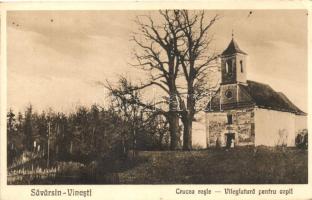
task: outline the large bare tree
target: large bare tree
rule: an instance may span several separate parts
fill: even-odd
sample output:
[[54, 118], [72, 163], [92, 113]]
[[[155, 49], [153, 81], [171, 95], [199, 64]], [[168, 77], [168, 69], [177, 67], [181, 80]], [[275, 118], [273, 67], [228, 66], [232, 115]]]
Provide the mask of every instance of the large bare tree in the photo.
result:
[[144, 83], [139, 87], [140, 89], [151, 86], [156, 86], [162, 90], [166, 97], [165, 99], [168, 106], [167, 112], [165, 110], [165, 115], [168, 121], [170, 136], [170, 149], [177, 149], [179, 140], [177, 133], [179, 128], [178, 97], [177, 99], [178, 90], [176, 82], [179, 74], [180, 64], [180, 58], [178, 52], [178, 41], [184, 35], [180, 27], [179, 27], [176, 19], [178, 11], [170, 11], [167, 10], [163, 11], [158, 11], [161, 17], [157, 20], [154, 19], [149, 15], [137, 17], [136, 23], [138, 26], [138, 31], [134, 33], [132, 38], [137, 47], [134, 54], [137, 61], [135, 65], [148, 72], [150, 77], [148, 81]]
[[[154, 18], [150, 15], [138, 16], [136, 22], [138, 29], [132, 36], [132, 40], [136, 45], [134, 52], [134, 56], [137, 62], [134, 66], [146, 71], [150, 78], [142, 84], [131, 89], [140, 90], [149, 87], [154, 86], [160, 89], [164, 95], [164, 99], [168, 109], [158, 108], [156, 113], [163, 114], [166, 118], [169, 124], [170, 140], [170, 148], [173, 150], [178, 148], [179, 136], [179, 118], [183, 124], [183, 149], [187, 150], [192, 148], [192, 125], [196, 109], [197, 102], [205, 96], [206, 92], [205, 84], [208, 75], [207, 71], [212, 61], [216, 59], [216, 53], [209, 48], [212, 40], [209, 34], [210, 27], [216, 22], [219, 16], [215, 16], [211, 19], [207, 21], [204, 11], [196, 11], [190, 12], [186, 10], [159, 10], [159, 18]], [[144, 106], [151, 109], [151, 105], [140, 102], [135, 102], [139, 106]], [[182, 76], [182, 80], [178, 79]]]
[[192, 12], [185, 10], [180, 10], [176, 18], [177, 20], [178, 26], [183, 33], [183, 37], [179, 38], [182, 40], [183, 45], [179, 46], [179, 51], [178, 49], [180, 63], [183, 70], [183, 74], [185, 78], [186, 94], [186, 101], [180, 98], [182, 111], [181, 113], [181, 117], [184, 128], [183, 135], [183, 149], [188, 150], [192, 148], [192, 125], [196, 111], [197, 103], [207, 95], [207, 90], [212, 88], [206, 88], [209, 74], [208, 68], [215, 67], [212, 63], [218, 56], [215, 50], [211, 46], [211, 44], [213, 37], [210, 31], [211, 28], [219, 18], [217, 14], [208, 20], [204, 11], [195, 12], [197, 11]]

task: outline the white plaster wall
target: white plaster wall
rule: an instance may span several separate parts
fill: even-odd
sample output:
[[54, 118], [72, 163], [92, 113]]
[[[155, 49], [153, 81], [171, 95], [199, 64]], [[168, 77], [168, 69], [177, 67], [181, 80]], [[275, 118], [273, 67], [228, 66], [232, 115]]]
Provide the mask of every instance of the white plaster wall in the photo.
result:
[[307, 128], [307, 116], [298, 115], [297, 114], [295, 118], [296, 120], [296, 130], [308, 129]]
[[206, 120], [204, 111], [200, 111], [195, 117], [196, 121], [193, 121], [192, 128], [192, 144], [193, 148], [207, 148], [207, 144], [206, 127]]
[[[238, 54], [236, 56], [236, 67], [237, 81], [240, 82], [246, 82], [246, 55]], [[241, 68], [240, 61], [242, 61], [243, 67], [243, 72], [241, 72]]]
[[[275, 146], [280, 144], [282, 140], [286, 141], [288, 146], [294, 146], [295, 137], [296, 129], [296, 115], [292, 113], [285, 112], [281, 112], [272, 110], [256, 108], [255, 111], [255, 145]], [[283, 139], [279, 136], [281, 132], [286, 133], [287, 137]]]

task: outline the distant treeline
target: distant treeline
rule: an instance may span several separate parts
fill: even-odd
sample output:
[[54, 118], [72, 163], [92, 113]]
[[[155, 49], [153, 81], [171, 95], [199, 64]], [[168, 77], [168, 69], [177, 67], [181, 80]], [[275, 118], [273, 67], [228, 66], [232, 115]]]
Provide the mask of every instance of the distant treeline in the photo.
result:
[[83, 163], [87, 163], [104, 159], [126, 159], [129, 154], [129, 150], [154, 150], [167, 149], [169, 145], [169, 140], [167, 124], [161, 116], [150, 113], [132, 107], [122, 110], [113, 107], [103, 108], [93, 104], [90, 108], [84, 107], [80, 107], [70, 114], [65, 114], [60, 112], [56, 112], [50, 109], [49, 112], [35, 113], [31, 105], [26, 108], [24, 113], [19, 112], [15, 113], [11, 108], [7, 114], [7, 132], [8, 140], [7, 144], [8, 154], [8, 166], [11, 166], [24, 152], [34, 152], [42, 155], [45, 160], [49, 159], [51, 164], [56, 161], [74, 161]]

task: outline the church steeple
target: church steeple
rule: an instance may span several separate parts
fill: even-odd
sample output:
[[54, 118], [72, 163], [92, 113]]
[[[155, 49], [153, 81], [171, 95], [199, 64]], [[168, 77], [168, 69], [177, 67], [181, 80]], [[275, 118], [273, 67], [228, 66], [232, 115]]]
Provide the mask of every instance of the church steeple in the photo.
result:
[[221, 57], [221, 66], [222, 80], [222, 84], [244, 83], [246, 83], [246, 57], [247, 53], [240, 49], [238, 45], [234, 39], [234, 34], [232, 31], [232, 38], [229, 44], [226, 49], [222, 52]]
[[248, 54], [246, 53], [242, 50], [240, 49], [238, 45], [234, 39], [234, 36], [232, 32], [232, 39], [229, 44], [227, 48], [223, 51], [222, 55], [224, 56], [228, 55], [228, 56], [233, 54], [238, 53], [246, 55]]

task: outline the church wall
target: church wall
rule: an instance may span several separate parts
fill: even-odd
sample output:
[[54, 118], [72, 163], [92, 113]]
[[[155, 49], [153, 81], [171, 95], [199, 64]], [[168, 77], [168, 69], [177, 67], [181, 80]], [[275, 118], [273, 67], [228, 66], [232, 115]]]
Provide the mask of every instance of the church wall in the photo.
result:
[[[239, 103], [250, 102], [250, 96], [247, 95], [241, 88], [239, 84], [226, 84], [228, 85], [223, 85], [220, 87], [221, 101], [222, 104], [229, 104], [239, 102]], [[226, 93], [227, 91], [231, 91], [233, 96], [231, 97], [233, 98], [228, 98], [226, 97]]]
[[[228, 84], [226, 85], [222, 85], [220, 88], [221, 100], [221, 104], [226, 104], [233, 103], [237, 102], [237, 84]], [[232, 98], [227, 98], [225, 93], [228, 91], [231, 91], [232, 93]]]
[[[236, 57], [236, 69], [237, 79], [236, 77], [237, 82], [246, 82], [246, 61], [245, 57], [246, 57], [245, 55], [237, 54]], [[243, 71], [241, 70], [241, 66], [242, 64]]]
[[236, 113], [236, 117], [237, 123], [236, 121], [237, 126], [238, 138], [239, 145], [247, 145], [254, 144], [254, 137], [255, 133], [254, 126], [254, 113], [253, 109], [245, 110], [246, 109], [242, 110], [241, 110]]
[[217, 137], [218, 138], [220, 138], [220, 141], [223, 146], [225, 143], [224, 139], [224, 135], [226, 127], [227, 119], [227, 114], [224, 112], [216, 112], [214, 113], [208, 113], [206, 114], [207, 128], [207, 141], [208, 147], [212, 147], [216, 146]]
[[255, 108], [255, 145], [275, 146], [285, 144], [288, 146], [294, 146], [295, 137], [296, 129], [296, 115], [292, 113], [265, 109]]
[[[224, 112], [220, 112], [206, 113], [207, 129], [208, 147], [212, 147], [216, 146], [216, 142], [218, 137], [222, 147], [226, 145], [226, 133], [235, 133], [235, 145], [239, 146], [248, 145], [254, 145], [254, 132], [255, 134], [254, 125], [254, 116], [253, 109], [241, 109], [239, 110], [232, 110]], [[232, 113], [232, 124], [230, 125], [227, 124], [227, 115]]]
[[296, 115], [295, 119], [296, 121], [295, 120], [296, 126], [296, 130], [300, 130], [309, 128], [306, 126], [308, 125], [307, 122], [307, 116], [300, 115]]

